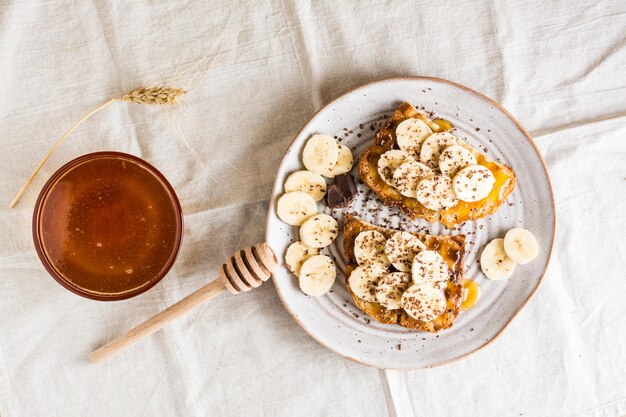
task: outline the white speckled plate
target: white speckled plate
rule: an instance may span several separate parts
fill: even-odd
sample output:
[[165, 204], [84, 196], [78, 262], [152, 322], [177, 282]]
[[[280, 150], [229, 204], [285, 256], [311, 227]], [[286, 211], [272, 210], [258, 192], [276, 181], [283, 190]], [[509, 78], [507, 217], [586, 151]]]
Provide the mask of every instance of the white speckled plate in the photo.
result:
[[[298, 228], [284, 224], [275, 214], [275, 201], [283, 192], [283, 184], [289, 173], [303, 168], [300, 155], [305, 142], [314, 132], [334, 135], [352, 150], [356, 160], [371, 142], [380, 123], [388, 118], [403, 100], [452, 122], [456, 128], [455, 134], [465, 139], [476, 148], [485, 149], [488, 156], [512, 166], [517, 175], [517, 184], [514, 192], [496, 214], [476, 222], [468, 222], [457, 231], [451, 231], [438, 224], [431, 224], [421, 220], [413, 222], [396, 209], [387, 208], [361, 183], [358, 188], [363, 191], [348, 210], [375, 224], [382, 224], [384, 218], [396, 227], [421, 229], [433, 234], [466, 233], [467, 237], [466, 277], [476, 280], [481, 286], [481, 299], [474, 309], [461, 313], [453, 327], [436, 335], [408, 330], [396, 325], [385, 325], [372, 321], [354, 305], [345, 288], [344, 263], [341, 234], [335, 243], [326, 249], [336, 260], [338, 271], [337, 279], [330, 293], [318, 298], [309, 297], [299, 290], [297, 279], [283, 264], [274, 275], [274, 284], [284, 305], [303, 329], [324, 346], [349, 359], [378, 368], [411, 369], [436, 366], [460, 359], [485, 346], [499, 335], [536, 291], [547, 268], [555, 237], [555, 206], [549, 178], [545, 164], [530, 136], [508, 112], [488, 98], [463, 86], [441, 79], [421, 77], [382, 80], [360, 87], [334, 100], [315, 114], [294, 139], [280, 165], [273, 190], [267, 220], [266, 239], [282, 261], [288, 244], [298, 239]], [[477, 263], [482, 247], [491, 239], [503, 236], [509, 228], [522, 226], [534, 232], [540, 246], [539, 255], [532, 263], [518, 267], [510, 280], [490, 281], [482, 273]], [[330, 212], [321, 201], [319, 211]], [[334, 216], [341, 221], [342, 212], [334, 212]]]

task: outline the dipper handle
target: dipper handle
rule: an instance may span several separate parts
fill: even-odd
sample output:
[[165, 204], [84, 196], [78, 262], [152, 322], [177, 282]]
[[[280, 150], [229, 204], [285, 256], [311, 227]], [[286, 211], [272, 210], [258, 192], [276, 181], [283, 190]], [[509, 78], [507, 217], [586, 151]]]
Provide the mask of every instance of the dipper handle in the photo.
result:
[[93, 362], [100, 362], [112, 356], [133, 344], [157, 331], [170, 322], [176, 319], [227, 290], [233, 294], [238, 294], [259, 286], [265, 281], [269, 279], [277, 267], [278, 262], [272, 250], [267, 243], [261, 243], [254, 246], [248, 247], [237, 252], [221, 267], [219, 277], [142, 323], [124, 333], [91, 353], [89, 358]]

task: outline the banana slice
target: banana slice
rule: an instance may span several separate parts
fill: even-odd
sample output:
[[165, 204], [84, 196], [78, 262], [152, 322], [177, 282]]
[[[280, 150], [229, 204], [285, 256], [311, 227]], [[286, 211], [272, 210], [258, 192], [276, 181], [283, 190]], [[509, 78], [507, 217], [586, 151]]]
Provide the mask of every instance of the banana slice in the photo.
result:
[[327, 188], [326, 183], [321, 175], [310, 171], [302, 170], [293, 173], [286, 179], [284, 186], [285, 192], [302, 191], [310, 195], [316, 202], [321, 200], [324, 196]]
[[504, 238], [504, 249], [507, 255], [516, 262], [523, 265], [528, 263], [534, 259], [538, 253], [538, 245], [535, 236], [528, 230], [521, 228], [513, 228], [507, 232]]
[[426, 123], [421, 120], [413, 118], [405, 120], [398, 125], [396, 129], [396, 141], [400, 149], [406, 152], [413, 157], [417, 159], [419, 156], [419, 151], [422, 143], [427, 137], [433, 133], [430, 127]]
[[488, 279], [499, 280], [509, 278], [513, 273], [516, 265], [515, 261], [508, 256], [505, 250], [504, 243], [504, 239], [498, 238], [499, 239], [494, 239], [488, 244], [484, 248], [480, 258], [481, 269]]
[[458, 202], [453, 187], [453, 182], [449, 177], [441, 175], [435, 175], [422, 179], [419, 183], [416, 192], [416, 199], [425, 207], [431, 210], [438, 211], [445, 210], [453, 206]]
[[329, 178], [333, 178], [338, 175], [344, 174], [348, 172], [352, 169], [353, 163], [353, 156], [351, 150], [346, 146], [338, 144], [338, 158], [336, 163], [333, 168], [326, 171], [321, 174]]
[[298, 241], [291, 244], [288, 248], [285, 255], [285, 260], [287, 268], [293, 273], [297, 276], [299, 276], [302, 264], [307, 260], [313, 256], [319, 255], [320, 251], [318, 248], [311, 248]]
[[469, 165], [458, 171], [453, 180], [453, 189], [458, 199], [468, 202], [473, 202], [481, 200], [489, 195], [495, 183], [495, 179], [492, 173], [487, 167], [480, 165]]
[[331, 216], [324, 214], [319, 214], [311, 217], [303, 222], [300, 228], [300, 238], [302, 243], [311, 248], [322, 248], [328, 246], [336, 239], [338, 232], [338, 225], [336, 220]]
[[348, 280], [348, 283], [352, 291], [357, 297], [367, 301], [375, 302], [377, 301], [376, 294], [376, 285], [380, 279], [388, 273], [387, 269], [378, 264], [372, 264], [370, 265], [363, 265], [356, 268], [352, 271]]
[[378, 281], [375, 292], [376, 300], [388, 310], [392, 310], [401, 308], [401, 300], [402, 294], [412, 283], [411, 274], [404, 272], [393, 272], [384, 276]]
[[313, 296], [320, 296], [326, 293], [332, 286], [336, 277], [336, 268], [331, 258], [325, 255], [314, 255], [303, 263], [300, 270], [299, 281], [299, 286], [304, 293]]
[[417, 320], [427, 322], [432, 321], [443, 313], [446, 308], [446, 301], [442, 290], [427, 284], [413, 284], [402, 294], [401, 303], [402, 307], [408, 315]]
[[389, 185], [394, 186], [393, 177], [395, 169], [404, 163], [413, 160], [407, 153], [401, 150], [389, 150], [381, 155], [378, 162], [378, 172], [382, 179]]
[[290, 225], [299, 226], [308, 218], [317, 213], [317, 207], [313, 198], [307, 193], [300, 191], [292, 191], [284, 194], [277, 200], [277, 214], [282, 221]]
[[448, 120], [439, 118], [436, 118], [431, 121], [430, 120], [428, 124], [431, 129], [435, 132], [439, 132], [450, 131], [454, 128], [453, 124]]
[[418, 284], [429, 284], [440, 288], [449, 278], [449, 272], [447, 263], [441, 255], [435, 251], [426, 250], [420, 252], [414, 257], [411, 270], [413, 281]]
[[337, 142], [332, 137], [324, 135], [316, 134], [311, 137], [307, 142], [303, 150], [302, 159], [305, 166], [308, 170], [316, 173], [321, 174], [333, 168], [338, 160], [338, 149]]
[[453, 145], [445, 148], [441, 153], [439, 157], [439, 168], [442, 174], [452, 177], [461, 169], [469, 165], [474, 165], [478, 162], [471, 151], [464, 147], [459, 145]]
[[438, 124], [433, 121], [429, 121], [426, 123], [433, 132], [440, 132], [444, 131], [444, 128]]
[[387, 241], [385, 247], [385, 253], [393, 266], [400, 271], [407, 272], [411, 271], [413, 259], [418, 253], [427, 248], [417, 237], [410, 233], [401, 231], [393, 234]]
[[420, 151], [420, 161], [433, 168], [437, 168], [439, 163], [439, 157], [442, 151], [447, 147], [452, 145], [456, 145], [459, 143], [460, 139], [448, 132], [438, 132], [440, 133], [435, 133], [426, 138], [422, 144]]
[[401, 194], [407, 197], [415, 198], [417, 187], [421, 179], [425, 177], [435, 175], [434, 171], [423, 163], [415, 161], [408, 161], [397, 167], [393, 174], [393, 185]]
[[367, 230], [359, 233], [355, 239], [354, 253], [356, 260], [359, 265], [377, 264], [386, 268], [391, 264], [385, 252], [385, 248], [387, 240], [383, 234], [377, 231], [371, 230]]

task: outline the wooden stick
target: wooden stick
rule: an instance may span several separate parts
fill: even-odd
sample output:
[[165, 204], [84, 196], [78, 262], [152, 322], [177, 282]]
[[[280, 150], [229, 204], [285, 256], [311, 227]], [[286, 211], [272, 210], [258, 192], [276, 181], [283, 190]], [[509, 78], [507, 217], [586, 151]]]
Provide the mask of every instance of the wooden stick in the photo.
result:
[[256, 245], [239, 250], [226, 262], [222, 265], [218, 278], [173, 305], [91, 353], [90, 358], [92, 362], [99, 362], [115, 354], [143, 338], [157, 331], [170, 322], [176, 319], [201, 304], [227, 290], [234, 295], [256, 288], [269, 279], [278, 266], [278, 260], [268, 243], [263, 242]]
[[119, 336], [91, 353], [90, 358], [91, 362], [99, 362], [114, 355], [120, 351], [162, 328], [167, 324], [188, 312], [199, 305], [215, 297], [227, 290], [222, 281], [218, 278], [186, 297], [151, 318]]

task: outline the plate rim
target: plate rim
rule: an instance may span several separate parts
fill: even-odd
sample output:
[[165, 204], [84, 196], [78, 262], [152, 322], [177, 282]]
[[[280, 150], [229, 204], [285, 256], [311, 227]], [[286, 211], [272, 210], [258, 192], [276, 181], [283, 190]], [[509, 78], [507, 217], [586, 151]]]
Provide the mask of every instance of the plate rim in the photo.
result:
[[[392, 370], [410, 370], [429, 369], [460, 361], [480, 351], [498, 339], [505, 330], [534, 296], [541, 285], [550, 266], [557, 232], [557, 214], [553, 187], [546, 162], [531, 135], [511, 113], [496, 101], [481, 93], [463, 85], [443, 78], [428, 76], [404, 76], [383, 78], [365, 83], [349, 90], [323, 105], [307, 120], [292, 138], [279, 164], [279, 170], [282, 165], [285, 157], [294, 145], [295, 141], [316, 116], [334, 103], [353, 93], [367, 88], [375, 84], [397, 81], [428, 81], [447, 84], [465, 91], [494, 106], [513, 122], [532, 146], [542, 165], [550, 193], [550, 204], [553, 212], [552, 233], [547, 261], [543, 271], [531, 293], [498, 332], [492, 338], [473, 350], [453, 358], [426, 365], [412, 368], [398, 368], [381, 366], [354, 358], [338, 351], [334, 348], [323, 342], [305, 327], [294, 312], [290, 309], [276, 283], [276, 278], [272, 274], [272, 281], [279, 298], [285, 309], [305, 333], [322, 346], [340, 356], [359, 364], [379, 369]], [[279, 172], [277, 171], [272, 187], [265, 224], [265, 241], [269, 241], [269, 225], [271, 212], [275, 198], [273, 194], [278, 182]]]

